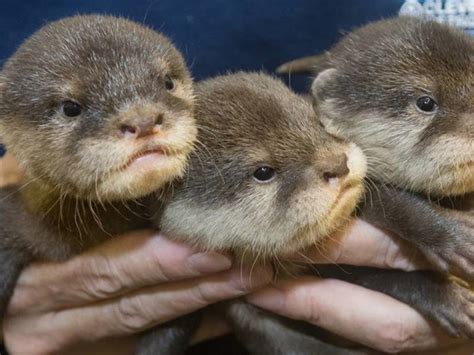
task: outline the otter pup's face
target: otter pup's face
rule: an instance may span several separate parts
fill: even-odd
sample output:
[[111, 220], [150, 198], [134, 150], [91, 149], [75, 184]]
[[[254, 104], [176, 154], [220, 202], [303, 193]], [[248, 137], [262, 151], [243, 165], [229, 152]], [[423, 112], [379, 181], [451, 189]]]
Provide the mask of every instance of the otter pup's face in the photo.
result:
[[196, 131], [193, 116], [192, 82], [181, 55], [165, 37], [145, 27], [123, 19], [100, 16], [77, 16], [47, 25], [24, 43], [4, 67], [1, 78], [0, 101], [0, 133], [8, 148], [23, 164], [30, 178], [35, 178], [50, 187], [84, 198], [107, 200], [136, 198], [150, 193], [184, 172], [187, 156], [194, 142]]
[[198, 84], [196, 115], [199, 130], [197, 152], [192, 155], [188, 176], [175, 188], [171, 202], [165, 206], [161, 222], [162, 230], [210, 249], [232, 249], [243, 253], [248, 251], [254, 255], [266, 256], [292, 252], [316, 242], [336, 229], [349, 218], [362, 192], [362, 181], [366, 168], [364, 156], [358, 148], [344, 143], [327, 134], [321, 126], [310, 104], [292, 92], [280, 82], [266, 75], [237, 73]]
[[382, 181], [429, 194], [445, 196], [462, 194], [474, 190], [474, 39], [459, 31], [437, 23], [405, 18], [372, 24], [352, 33], [335, 48], [330, 63], [331, 68], [321, 73], [316, 79], [312, 87], [316, 107], [329, 131], [358, 143], [366, 153], [369, 161], [369, 174]]

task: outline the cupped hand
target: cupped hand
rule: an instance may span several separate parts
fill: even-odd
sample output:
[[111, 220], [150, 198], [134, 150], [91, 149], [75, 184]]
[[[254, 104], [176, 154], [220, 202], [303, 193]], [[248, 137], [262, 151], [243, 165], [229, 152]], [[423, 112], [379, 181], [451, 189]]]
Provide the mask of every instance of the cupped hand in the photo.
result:
[[[366, 289], [343, 281], [313, 277], [302, 277], [282, 280], [247, 297], [250, 302], [257, 306], [290, 318], [308, 321], [343, 337], [383, 352], [404, 352], [434, 349], [445, 352], [448, 347], [465, 345], [467, 349], [474, 349], [474, 342], [462, 344], [450, 338], [423, 318], [418, 312], [406, 305], [384, 294]], [[356, 220], [345, 233], [332, 237], [325, 245], [324, 250], [316, 248], [294, 258], [298, 261], [305, 261], [316, 264], [329, 264], [333, 263], [384, 268], [393, 268], [408, 271], [427, 268], [428, 264], [421, 255], [398, 240], [362, 221]]]
[[204, 307], [215, 302], [241, 296], [271, 281], [272, 270], [255, 267], [251, 273], [238, 266], [232, 266], [232, 260], [228, 256], [214, 253], [202, 253], [151, 232], [135, 232], [113, 240], [63, 263], [35, 263], [26, 268], [19, 278], [4, 319], [3, 328], [4, 341], [8, 350], [13, 354], [48, 353], [57, 352], [82, 343], [94, 343], [113, 338], [123, 338]]

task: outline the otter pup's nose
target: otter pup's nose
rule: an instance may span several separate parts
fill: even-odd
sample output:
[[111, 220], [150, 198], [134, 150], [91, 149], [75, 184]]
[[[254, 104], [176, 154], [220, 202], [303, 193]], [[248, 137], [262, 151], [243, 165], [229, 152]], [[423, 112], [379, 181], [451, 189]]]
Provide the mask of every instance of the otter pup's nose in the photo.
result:
[[332, 163], [323, 173], [323, 179], [327, 182], [329, 182], [334, 179], [341, 178], [342, 178], [348, 175], [350, 171], [347, 164], [348, 160], [346, 153], [336, 157]]
[[131, 119], [122, 123], [120, 126], [120, 131], [123, 137], [130, 138], [139, 138], [154, 134], [155, 128], [163, 123], [163, 114], [159, 114], [152, 118], [151, 117], [145, 118], [139, 118]]

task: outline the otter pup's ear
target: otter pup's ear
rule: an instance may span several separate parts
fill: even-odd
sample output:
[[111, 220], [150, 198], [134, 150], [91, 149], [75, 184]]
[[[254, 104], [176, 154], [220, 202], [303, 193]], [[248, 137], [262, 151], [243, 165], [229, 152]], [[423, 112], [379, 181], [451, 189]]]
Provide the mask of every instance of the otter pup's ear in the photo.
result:
[[332, 67], [331, 69], [327, 69], [321, 72], [315, 79], [311, 87], [311, 93], [314, 99], [320, 103], [322, 103], [328, 99], [330, 95], [328, 93], [329, 89], [333, 86], [336, 80], [338, 75], [338, 71]]
[[288, 62], [281, 65], [275, 70], [279, 74], [301, 74], [308, 73], [316, 75], [328, 67], [329, 59], [329, 53], [305, 57]]
[[329, 133], [337, 135], [339, 122], [337, 122], [338, 112], [338, 108], [335, 104], [331, 94], [332, 89], [335, 86], [338, 75], [338, 71], [333, 68], [322, 71], [316, 78], [311, 87], [311, 95], [313, 99], [313, 106], [318, 113], [321, 121]]

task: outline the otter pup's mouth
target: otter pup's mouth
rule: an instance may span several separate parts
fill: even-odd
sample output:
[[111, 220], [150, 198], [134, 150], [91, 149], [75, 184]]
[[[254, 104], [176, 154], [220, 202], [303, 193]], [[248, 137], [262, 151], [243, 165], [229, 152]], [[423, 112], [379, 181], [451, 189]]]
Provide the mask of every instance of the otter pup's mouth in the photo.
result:
[[362, 181], [358, 180], [351, 180], [346, 182], [343, 186], [341, 186], [340, 190], [334, 202], [332, 208], [336, 207], [339, 203], [344, 202], [345, 199], [348, 195], [352, 195], [352, 193], [361, 193], [362, 187]]
[[324, 215], [320, 216], [318, 220], [312, 223], [301, 227], [297, 233], [295, 233], [280, 254], [285, 255], [291, 255], [298, 251], [311, 246], [315, 243], [324, 242], [325, 238], [338, 231], [350, 220], [352, 214], [355, 210], [359, 201], [363, 194], [364, 190], [364, 185], [362, 180], [354, 178], [349, 180], [342, 185], [336, 197], [333, 201], [330, 207]]
[[124, 171], [131, 168], [137, 168], [141, 167], [148, 166], [157, 162], [168, 156], [168, 152], [167, 152], [161, 147], [157, 147], [141, 150], [131, 156], [125, 164], [116, 169], [118, 171]]
[[332, 227], [338, 226], [345, 221], [347, 221], [350, 216], [356, 208], [357, 204], [362, 196], [364, 189], [364, 185], [362, 181], [355, 180], [351, 180], [344, 184], [341, 188], [336, 198], [332, 204], [328, 214], [326, 217], [329, 225], [325, 226], [328, 230]]

